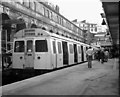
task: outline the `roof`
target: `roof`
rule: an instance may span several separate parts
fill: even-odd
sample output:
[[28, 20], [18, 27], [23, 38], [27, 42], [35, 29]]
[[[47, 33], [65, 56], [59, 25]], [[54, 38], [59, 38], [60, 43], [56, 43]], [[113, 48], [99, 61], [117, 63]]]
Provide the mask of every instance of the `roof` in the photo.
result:
[[100, 0], [102, 1], [102, 5], [105, 13], [105, 17], [107, 22], [107, 26], [108, 25], [111, 36], [113, 43], [114, 44], [119, 44], [119, 2], [118, 1], [120, 0]]

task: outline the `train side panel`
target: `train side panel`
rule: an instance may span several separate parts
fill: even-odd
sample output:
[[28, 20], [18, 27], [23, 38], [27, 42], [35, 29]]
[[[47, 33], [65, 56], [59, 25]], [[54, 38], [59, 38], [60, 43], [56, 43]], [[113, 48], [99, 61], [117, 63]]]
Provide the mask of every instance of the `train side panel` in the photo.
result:
[[86, 54], [86, 46], [83, 46], [84, 57], [84, 61], [87, 61]]
[[[14, 41], [13, 54], [12, 59], [12, 63], [13, 61], [12, 68], [20, 69], [23, 69], [25, 66], [25, 56], [24, 52], [25, 42], [26, 41], [22, 40], [18, 39], [20, 40]], [[19, 46], [20, 46], [20, 47], [19, 48]]]
[[69, 56], [69, 65], [74, 64], [74, 54], [73, 43], [71, 42], [68, 43]]
[[82, 59], [81, 54], [81, 45], [78, 45], [78, 63], [82, 62], [82, 60], [81, 57]]
[[50, 59], [51, 55], [51, 53], [50, 46], [51, 48], [50, 44], [49, 40], [50, 42], [49, 38], [45, 39], [47, 38], [40, 38], [42, 39], [35, 40], [35, 56], [34, 65], [34, 69], [53, 69], [53, 66], [51, 64], [51, 57]]
[[56, 58], [57, 56], [57, 68], [62, 67], [63, 67], [63, 54], [62, 45], [62, 41], [59, 39], [57, 39], [56, 42], [57, 54]]

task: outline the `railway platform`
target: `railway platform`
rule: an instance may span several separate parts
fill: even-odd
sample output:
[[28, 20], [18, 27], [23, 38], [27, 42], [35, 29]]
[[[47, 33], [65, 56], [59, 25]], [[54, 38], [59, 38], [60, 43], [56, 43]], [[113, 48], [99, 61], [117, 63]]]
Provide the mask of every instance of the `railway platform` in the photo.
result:
[[118, 59], [109, 59], [108, 62], [106, 62], [103, 64], [97, 61], [93, 61], [92, 64], [93, 64], [91, 69], [87, 67], [87, 62], [67, 68], [66, 68], [45, 74], [31, 78], [21, 81], [17, 82], [7, 85], [1, 87], [2, 93], [1, 91], [1, 95], [62, 95], [66, 96], [71, 95], [114, 95], [118, 96], [119, 95], [118, 88], [119, 84], [118, 77], [119, 79]]

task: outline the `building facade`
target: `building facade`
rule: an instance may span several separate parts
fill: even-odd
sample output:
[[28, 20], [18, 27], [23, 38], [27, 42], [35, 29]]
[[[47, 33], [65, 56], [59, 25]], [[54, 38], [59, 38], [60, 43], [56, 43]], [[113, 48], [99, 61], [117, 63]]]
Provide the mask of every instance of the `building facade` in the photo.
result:
[[52, 4], [44, 0], [16, 0], [18, 1], [12, 0], [0, 0], [0, 26], [1, 30], [0, 31], [1, 37], [0, 42], [1, 40], [1, 52], [2, 56], [5, 56], [11, 54], [12, 50], [12, 46], [13, 38], [14, 34], [18, 31], [25, 28], [40, 28], [48, 31], [51, 33], [55, 33], [60, 35], [66, 37], [82, 42], [84, 42], [83, 32], [82, 29], [81, 29], [66, 18], [62, 15], [59, 12], [59, 6], [55, 5]]

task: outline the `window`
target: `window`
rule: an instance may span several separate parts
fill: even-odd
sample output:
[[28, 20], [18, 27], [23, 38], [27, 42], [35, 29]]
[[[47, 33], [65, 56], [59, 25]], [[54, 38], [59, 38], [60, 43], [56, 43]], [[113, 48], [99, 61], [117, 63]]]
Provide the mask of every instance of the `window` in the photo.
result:
[[53, 19], [53, 13], [51, 11], [49, 14], [49, 17], [52, 21]]
[[35, 10], [35, 3], [31, 0], [30, 0], [29, 4], [30, 2], [30, 8], [33, 10]]
[[36, 40], [35, 43], [35, 51], [38, 52], [48, 52], [47, 41], [48, 40]]
[[58, 42], [58, 53], [61, 54], [62, 52], [61, 48], [61, 44], [62, 43]]
[[63, 26], [66, 26], [66, 20], [63, 19]]
[[33, 52], [33, 41], [32, 40], [28, 40], [27, 43], [27, 52]]
[[95, 32], [97, 32], [97, 27], [95, 27]]
[[63, 26], [63, 19], [61, 17], [61, 23]]
[[72, 54], [73, 52], [73, 45], [71, 44], [69, 44], [70, 53]]
[[23, 0], [23, 4], [27, 7], [29, 7], [29, 0]]
[[92, 27], [91, 30], [92, 31], [93, 31]]
[[71, 25], [71, 30], [73, 30], [73, 26], [74, 27], [72, 23]]
[[59, 16], [57, 14], [57, 23], [59, 23]]
[[24, 41], [15, 41], [14, 53], [15, 52], [24, 52], [24, 46], [25, 48]]
[[38, 3], [36, 3], [36, 12], [40, 13], [40, 14], [44, 15], [44, 8], [42, 4]]
[[54, 55], [56, 52], [56, 48], [55, 41], [53, 41], [53, 51]]
[[49, 17], [49, 10], [47, 9], [45, 9], [45, 15], [48, 19]]
[[80, 55], [81, 52], [81, 48], [82, 47], [78, 46], [78, 51]]

